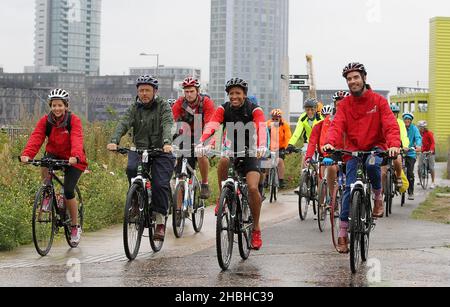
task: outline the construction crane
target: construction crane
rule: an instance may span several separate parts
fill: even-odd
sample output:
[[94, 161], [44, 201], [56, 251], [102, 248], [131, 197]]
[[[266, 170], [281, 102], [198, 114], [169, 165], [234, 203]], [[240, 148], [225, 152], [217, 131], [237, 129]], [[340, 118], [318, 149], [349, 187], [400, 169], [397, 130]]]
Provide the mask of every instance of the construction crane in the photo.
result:
[[309, 77], [309, 83], [310, 87], [309, 94], [309, 98], [313, 98], [317, 99], [317, 92], [315, 79], [313, 63], [313, 56], [311, 55], [306, 55], [307, 65], [307, 70]]

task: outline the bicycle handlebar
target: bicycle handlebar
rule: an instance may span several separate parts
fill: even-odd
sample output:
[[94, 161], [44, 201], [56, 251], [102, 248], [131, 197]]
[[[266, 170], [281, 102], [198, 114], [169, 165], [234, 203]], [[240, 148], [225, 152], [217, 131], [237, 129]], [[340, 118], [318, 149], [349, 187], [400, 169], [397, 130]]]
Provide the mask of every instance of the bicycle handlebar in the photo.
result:
[[134, 152], [140, 155], [144, 154], [146, 152], [153, 157], [165, 152], [161, 149], [138, 149], [133, 147], [131, 148], [126, 148], [118, 147], [117, 150], [112, 151], [123, 155], [130, 153], [128, 152]]
[[[43, 166], [44, 167], [70, 167], [71, 165], [68, 160], [59, 160], [47, 158], [48, 159], [35, 160], [37, 159], [30, 160], [27, 162], [24, 163], [27, 164], [39, 167]], [[21, 162], [22, 164], [21, 157], [18, 157], [19, 162]]]
[[379, 151], [375, 150], [371, 151], [355, 151], [355, 152], [344, 150], [330, 150], [332, 151], [327, 151], [328, 154], [340, 156], [341, 155], [346, 155], [354, 157], [361, 157], [367, 155], [374, 155], [378, 156], [382, 158], [390, 158], [389, 155], [389, 151]]

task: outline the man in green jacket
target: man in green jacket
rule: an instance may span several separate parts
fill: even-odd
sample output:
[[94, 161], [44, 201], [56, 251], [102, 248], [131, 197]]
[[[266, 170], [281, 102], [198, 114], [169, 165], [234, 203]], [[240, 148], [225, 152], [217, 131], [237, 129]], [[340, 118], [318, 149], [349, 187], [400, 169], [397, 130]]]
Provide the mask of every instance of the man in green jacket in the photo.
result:
[[[169, 104], [161, 98], [156, 95], [159, 84], [158, 80], [150, 76], [143, 76], [138, 78], [136, 85], [138, 92], [138, 96], [135, 103], [129, 108], [126, 114], [119, 123], [115, 132], [107, 149], [113, 151], [117, 150], [119, 144], [122, 137], [131, 129], [133, 129], [133, 142], [138, 149], [162, 149], [164, 153], [160, 156], [154, 159], [151, 172], [153, 180], [152, 183], [152, 200], [154, 211], [156, 211], [156, 220], [157, 226], [155, 236], [155, 240], [164, 240], [165, 234], [165, 217], [167, 216], [169, 204], [170, 182], [174, 169], [175, 159], [172, 154], [172, 129], [174, 122], [171, 108]], [[130, 183], [132, 178], [137, 177], [137, 169], [140, 158], [135, 152], [130, 152], [128, 158], [127, 175]]]

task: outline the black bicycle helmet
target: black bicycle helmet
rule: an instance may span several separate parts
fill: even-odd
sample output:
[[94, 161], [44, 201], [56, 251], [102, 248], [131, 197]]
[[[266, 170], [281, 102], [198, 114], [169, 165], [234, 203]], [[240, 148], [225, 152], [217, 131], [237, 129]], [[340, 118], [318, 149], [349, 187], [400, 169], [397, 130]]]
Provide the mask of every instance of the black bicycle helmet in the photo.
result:
[[155, 78], [149, 75], [145, 75], [140, 77], [136, 80], [136, 87], [138, 87], [141, 85], [150, 85], [155, 88], [154, 89], [158, 90], [159, 86], [159, 81]]
[[233, 78], [227, 82], [226, 85], [225, 89], [228, 95], [232, 87], [241, 87], [244, 91], [247, 96], [248, 90], [248, 82], [240, 78]]

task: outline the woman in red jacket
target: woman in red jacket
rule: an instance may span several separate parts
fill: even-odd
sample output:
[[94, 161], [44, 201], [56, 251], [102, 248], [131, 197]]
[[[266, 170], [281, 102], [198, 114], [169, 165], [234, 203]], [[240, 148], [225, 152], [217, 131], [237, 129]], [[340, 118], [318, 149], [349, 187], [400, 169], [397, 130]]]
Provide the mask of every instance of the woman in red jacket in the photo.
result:
[[[21, 161], [25, 163], [34, 158], [38, 153], [47, 136], [49, 138], [46, 147], [45, 158], [50, 158], [64, 160], [69, 160], [71, 167], [65, 170], [64, 183], [64, 194], [69, 211], [72, 218], [72, 224], [71, 241], [75, 244], [79, 243], [81, 235], [81, 228], [78, 224], [78, 205], [75, 198], [75, 188], [82, 174], [87, 169], [87, 160], [84, 150], [82, 124], [80, 118], [69, 112], [69, 93], [61, 89], [55, 89], [49, 94], [48, 99], [51, 112], [40, 119], [27, 144], [21, 156]], [[42, 168], [42, 180], [47, 180], [49, 176], [48, 169]], [[47, 129], [48, 124], [51, 129], [49, 135]]]

